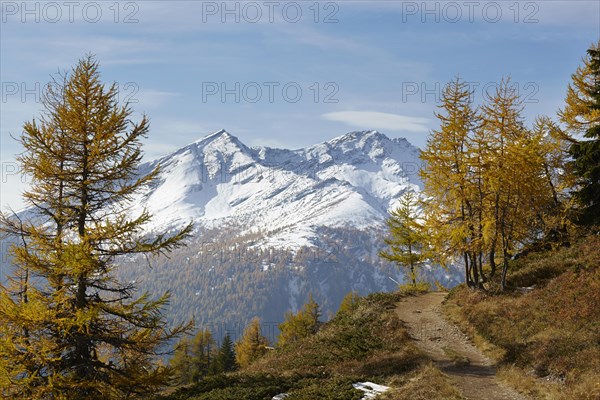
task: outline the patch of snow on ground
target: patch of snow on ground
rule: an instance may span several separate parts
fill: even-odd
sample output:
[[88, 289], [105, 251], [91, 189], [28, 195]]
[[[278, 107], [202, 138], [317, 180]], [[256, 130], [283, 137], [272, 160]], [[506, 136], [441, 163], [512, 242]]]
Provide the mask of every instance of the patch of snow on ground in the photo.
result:
[[365, 392], [365, 396], [363, 396], [362, 400], [366, 400], [373, 399], [379, 395], [389, 390], [390, 388], [386, 386], [380, 385], [370, 382], [361, 382], [353, 384], [354, 388]]
[[[365, 392], [365, 394], [361, 400], [368, 400], [376, 398], [379, 395], [389, 390], [390, 388], [386, 386], [380, 385], [370, 382], [358, 382], [351, 385], [356, 389]], [[283, 400], [290, 395], [286, 393], [282, 393], [273, 397], [272, 400]]]

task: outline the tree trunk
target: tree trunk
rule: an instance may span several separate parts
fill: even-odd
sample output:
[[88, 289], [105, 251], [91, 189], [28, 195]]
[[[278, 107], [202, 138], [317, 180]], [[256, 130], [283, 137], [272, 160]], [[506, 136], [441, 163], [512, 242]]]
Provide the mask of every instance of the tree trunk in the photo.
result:
[[492, 247], [489, 253], [490, 273], [489, 277], [490, 279], [495, 276], [497, 266], [495, 262], [495, 239], [492, 244]]
[[469, 265], [469, 261], [467, 252], [464, 252], [463, 255], [464, 255], [465, 269], [465, 282], [468, 287], [472, 287], [471, 277]]
[[506, 248], [504, 248], [503, 251], [503, 267], [501, 277], [501, 290], [504, 291], [506, 290], [506, 281], [507, 273], [509, 265], [509, 261], [508, 259], [509, 257], [508, 252]]
[[412, 254], [412, 248], [411, 244], [409, 244], [408, 249], [409, 253], [410, 265], [411, 276], [413, 287], [416, 288], [416, 278], [414, 264]]
[[471, 269], [473, 277], [473, 281], [474, 287], [479, 288], [481, 287], [480, 279], [479, 276], [479, 272], [477, 262], [477, 258], [475, 254], [473, 253], [469, 253], [471, 261]]
[[487, 278], [483, 270], [483, 253], [481, 252], [479, 252], [478, 257], [478, 262], [479, 274], [481, 278], [481, 282], [484, 283], [487, 281]]

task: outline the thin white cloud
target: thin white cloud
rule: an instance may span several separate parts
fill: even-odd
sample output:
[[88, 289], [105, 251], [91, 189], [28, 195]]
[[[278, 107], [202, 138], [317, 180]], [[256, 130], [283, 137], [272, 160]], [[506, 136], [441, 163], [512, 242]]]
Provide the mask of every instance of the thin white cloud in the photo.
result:
[[175, 97], [180, 96], [181, 93], [163, 91], [152, 89], [139, 89], [138, 84], [133, 84], [128, 88], [124, 88], [125, 99], [133, 103], [134, 102], [145, 108], [157, 108], [167, 103]]
[[334, 49], [359, 53], [363, 55], [377, 53], [382, 53], [382, 51], [357, 41], [356, 38], [349, 38], [320, 31], [313, 26], [307, 25], [302, 25], [294, 26], [294, 29], [289, 29], [289, 26], [281, 24], [263, 32], [274, 42], [283, 44], [292, 41], [302, 44], [326, 50]]
[[427, 125], [430, 121], [429, 119], [388, 113], [369, 111], [342, 111], [323, 114], [322, 117], [327, 120], [342, 122], [353, 127], [364, 129], [373, 129], [393, 131], [427, 132], [429, 129]]

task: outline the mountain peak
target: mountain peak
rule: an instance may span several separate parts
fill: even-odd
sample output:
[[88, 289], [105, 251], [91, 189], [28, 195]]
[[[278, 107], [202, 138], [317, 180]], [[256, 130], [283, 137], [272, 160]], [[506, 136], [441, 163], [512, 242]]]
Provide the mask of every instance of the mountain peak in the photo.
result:
[[190, 144], [190, 146], [198, 148], [203, 148], [232, 153], [239, 151], [247, 153], [251, 150], [235, 136], [231, 134], [224, 129], [220, 129]]
[[221, 137], [228, 138], [236, 138], [224, 129], [219, 129], [221, 130], [216, 131], [205, 136], [197, 140], [195, 143], [206, 142], [221, 138]]
[[366, 141], [370, 139], [383, 140], [390, 140], [386, 135], [379, 132], [375, 130], [367, 130], [365, 131], [355, 131], [347, 133], [341, 136], [335, 138], [329, 141], [333, 145], [342, 143]]
[[360, 230], [372, 226], [374, 220], [383, 221], [387, 216], [387, 210], [395, 204], [397, 198], [409, 187], [417, 189], [420, 182], [415, 172], [420, 164], [417, 152], [374, 130], [351, 132], [335, 139], [306, 148], [294, 150], [276, 149], [251, 149], [225, 130], [219, 130], [162, 158], [139, 166], [140, 174], [149, 173], [158, 164], [162, 165], [159, 177], [136, 201], [136, 207], [150, 211], [155, 217], [149, 228], [170, 228], [192, 220], [199, 226], [215, 227], [230, 223], [271, 232], [268, 240], [283, 240], [289, 232], [300, 243], [308, 243], [320, 227], [349, 226]]

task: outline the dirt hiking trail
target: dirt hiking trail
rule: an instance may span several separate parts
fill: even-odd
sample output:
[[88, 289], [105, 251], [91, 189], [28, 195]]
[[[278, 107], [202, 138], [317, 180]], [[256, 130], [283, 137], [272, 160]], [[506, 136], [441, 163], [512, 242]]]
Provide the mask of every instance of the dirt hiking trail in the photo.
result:
[[449, 376], [466, 399], [473, 400], [526, 400], [527, 398], [510, 388], [504, 385], [496, 379], [496, 369], [493, 361], [483, 355], [455, 325], [445, 319], [441, 310], [441, 305], [447, 293], [433, 292], [422, 295], [408, 296], [399, 302], [396, 311], [399, 317], [405, 324], [411, 337], [416, 341], [417, 346], [427, 354], [432, 359], [439, 369]]

